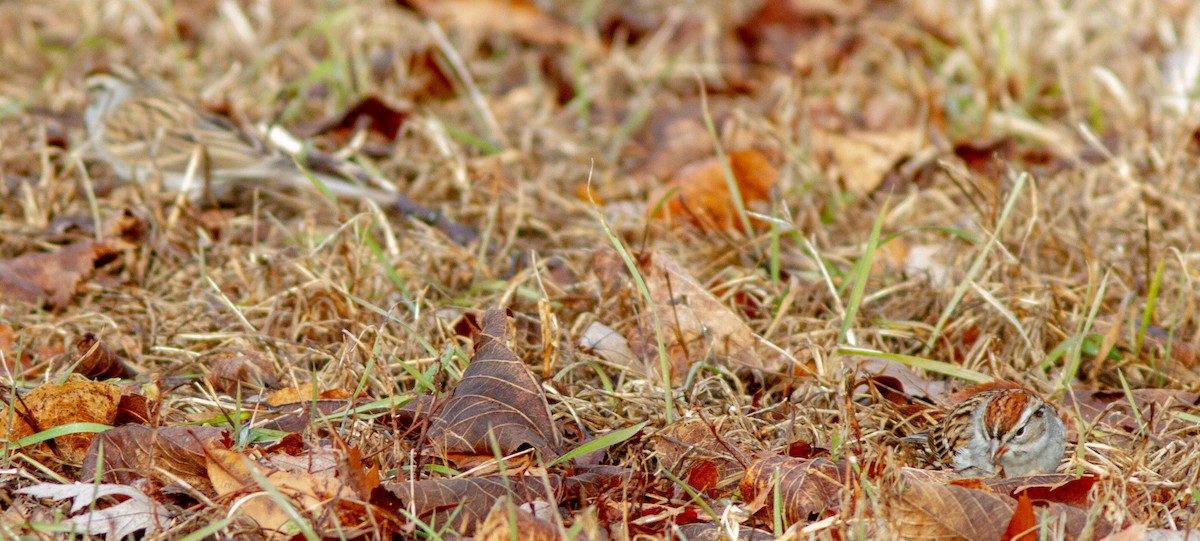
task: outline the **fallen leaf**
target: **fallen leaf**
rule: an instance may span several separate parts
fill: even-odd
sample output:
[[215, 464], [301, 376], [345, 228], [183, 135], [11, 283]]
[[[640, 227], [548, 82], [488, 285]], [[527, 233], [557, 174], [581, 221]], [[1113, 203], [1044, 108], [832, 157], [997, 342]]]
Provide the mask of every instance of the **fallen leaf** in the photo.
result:
[[[1018, 503], [1014, 498], [987, 490], [980, 490], [920, 480], [910, 476], [901, 476], [900, 481], [893, 487], [894, 493], [884, 498], [886, 518], [900, 537], [983, 539], [1000, 539], [1010, 524]], [[1063, 529], [1070, 538], [1078, 538], [1089, 523], [1086, 512], [1070, 506], [1054, 503], [1036, 508], [1035, 523]], [[1100, 537], [1111, 532], [1112, 526], [1103, 519], [1094, 524], [1093, 536]]]
[[825, 167], [830, 178], [840, 179], [845, 190], [857, 194], [865, 194], [874, 191], [884, 180], [886, 176], [902, 159], [915, 153], [926, 142], [923, 133], [916, 128], [883, 131], [839, 133], [814, 126], [811, 130], [810, 141], [814, 156]]
[[289, 387], [277, 390], [269, 395], [266, 400], [268, 404], [278, 406], [302, 403], [311, 403], [315, 400], [343, 400], [349, 398], [350, 393], [342, 389], [330, 389], [314, 393], [314, 385], [311, 381], [296, 387]]
[[585, 350], [590, 350], [603, 359], [619, 367], [634, 368], [641, 364], [639, 360], [629, 347], [628, 340], [618, 332], [598, 322], [592, 322], [584, 331], [579, 340], [579, 346]]
[[296, 128], [298, 134], [309, 138], [319, 135], [328, 136], [336, 147], [346, 146], [357, 132], [366, 130], [378, 144], [393, 144], [401, 128], [412, 113], [408, 110], [392, 106], [376, 96], [366, 96], [337, 116]]
[[[744, 477], [745, 469], [742, 464], [745, 454], [739, 447], [740, 442], [738, 438], [719, 428], [710, 429], [705, 420], [693, 418], [679, 421], [666, 427], [654, 436], [654, 451], [662, 467], [681, 479], [685, 479], [691, 487], [713, 498], [727, 497], [735, 490], [740, 479]], [[725, 434], [719, 438], [714, 434]]]
[[[743, 226], [730, 189], [725, 166], [719, 158], [711, 158], [682, 168], [667, 184], [651, 193], [648, 203], [648, 213], [669, 223], [681, 221], [703, 229], [742, 229]], [[728, 165], [745, 208], [756, 202], [767, 200], [771, 189], [778, 180], [779, 173], [760, 152], [753, 150], [743, 150], [728, 153]]]
[[1024, 494], [1017, 498], [1017, 504], [1000, 541], [1034, 541], [1038, 540], [1037, 531], [1037, 522], [1034, 512], [1032, 501], [1028, 496]]
[[[814, 64], [822, 63], [836, 69], [836, 61], [844, 52], [846, 45], [829, 51], [824, 51], [848, 38], [831, 29], [837, 20], [854, 18], [864, 12], [867, 3], [863, 0], [766, 0], [736, 28], [737, 34], [756, 61], [783, 69], [794, 67], [800, 75], [810, 73]], [[806, 62], [797, 61], [797, 56], [812, 58]], [[835, 35], [839, 40], [831, 40]]]
[[136, 374], [114, 353], [91, 333], [87, 333], [75, 342], [76, 353], [60, 356], [54, 363], [57, 368], [71, 366], [75, 373], [91, 379], [131, 378]]
[[[672, 384], [681, 382], [693, 363], [712, 358], [737, 366], [777, 373], [783, 372], [790, 362], [777, 348], [754, 333], [746, 323], [687, 272], [673, 258], [662, 253], [647, 253], [638, 258], [639, 269], [653, 300], [656, 318], [652, 315], [642, 316], [641, 325], [630, 332], [629, 340], [632, 350], [642, 358], [651, 377], [661, 379], [654, 325], [662, 325]], [[613, 292], [621, 288], [632, 288], [632, 281], [618, 254], [611, 251], [600, 251], [592, 258], [603, 290]]]
[[387, 489], [413, 509], [418, 518], [427, 524], [449, 525], [461, 535], [472, 536], [498, 500], [508, 498], [519, 505], [537, 501], [558, 502], [557, 494], [561, 480], [556, 476], [541, 478], [530, 476], [490, 476], [458, 479], [435, 479], [385, 485]]
[[564, 45], [575, 39], [575, 32], [573, 28], [545, 14], [534, 4], [528, 0], [397, 0], [397, 4], [414, 9], [427, 17], [435, 18], [449, 26], [483, 34], [511, 34], [529, 43], [544, 45]]
[[160, 485], [177, 484], [181, 481], [204, 494], [213, 495], [212, 487], [208, 477], [205, 455], [210, 450], [230, 448], [232, 441], [224, 428], [180, 426], [153, 428], [142, 425], [125, 425], [102, 433], [93, 440], [83, 461], [79, 479], [89, 481], [98, 478], [103, 482], [131, 484], [140, 479], [153, 479]]
[[842, 496], [844, 462], [834, 462], [823, 458], [811, 459], [798, 459], [776, 455], [756, 460], [750, 464], [738, 488], [745, 501], [765, 501], [766, 505], [763, 513], [768, 516], [774, 516], [773, 504], [775, 487], [779, 487], [783, 507], [781, 511], [785, 526], [823, 516], [838, 509]]
[[[73, 499], [70, 512], [75, 513], [87, 507], [98, 507], [86, 513], [62, 521], [91, 535], [104, 535], [109, 539], [122, 539], [138, 531], [147, 530], [150, 534], [165, 529], [171, 517], [165, 508], [137, 489], [126, 485], [83, 483], [65, 484], [42, 483], [15, 490], [17, 493], [56, 500]], [[111, 496], [122, 496], [129, 499], [115, 505], [99, 508], [98, 501]]]
[[9, 260], [0, 260], [0, 305], [18, 302], [33, 304], [45, 304], [55, 309], [64, 307], [75, 294], [79, 284], [88, 279], [95, 270], [111, 261], [119, 252], [114, 244], [90, 241], [71, 245], [56, 252], [28, 254]]
[[510, 498], [505, 497], [496, 502], [474, 535], [475, 539], [482, 541], [508, 541], [514, 538], [531, 541], [556, 541], [569, 539], [566, 533], [547, 520], [537, 517], [529, 510], [533, 504], [516, 505]]
[[207, 379], [216, 391], [236, 396], [239, 388], [244, 388], [253, 391], [276, 385], [276, 368], [267, 356], [257, 351], [234, 348], [227, 348], [208, 353], [198, 360], [198, 364], [209, 367]]
[[507, 345], [511, 333], [508, 317], [504, 310], [487, 310], [482, 319], [482, 328], [475, 340], [475, 353], [461, 380], [434, 414], [427, 438], [435, 453], [464, 466], [493, 460], [497, 453], [506, 456], [527, 449], [534, 449], [547, 464], [562, 455], [563, 449], [560, 435], [539, 382]]
[[[121, 395], [121, 389], [113, 384], [74, 379], [62, 384], [45, 383], [28, 394], [13, 401], [12, 405], [0, 412], [0, 440], [14, 441], [54, 427], [75, 423], [95, 423], [112, 426], [116, 416]], [[95, 433], [72, 433], [53, 438], [54, 448], [61, 459], [70, 464], [78, 464], [82, 462], [94, 437]]]
[[373, 503], [370, 494], [360, 494], [344, 479], [336, 475], [320, 476], [305, 472], [287, 471], [270, 468], [234, 451], [218, 449], [206, 453], [207, 472], [215, 492], [228, 502], [240, 498], [238, 510], [265, 530], [280, 530], [293, 518], [269, 495], [265, 492], [256, 477], [263, 478], [281, 495], [291, 501], [293, 507], [319, 531], [337, 531], [349, 539], [369, 533], [382, 538], [388, 538], [399, 530], [400, 520], [396, 514]]

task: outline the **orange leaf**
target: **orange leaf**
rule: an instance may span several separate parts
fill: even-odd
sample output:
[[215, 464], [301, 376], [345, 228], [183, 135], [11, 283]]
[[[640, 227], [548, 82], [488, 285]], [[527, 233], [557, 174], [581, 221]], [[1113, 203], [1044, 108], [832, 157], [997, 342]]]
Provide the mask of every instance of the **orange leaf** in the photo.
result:
[[[735, 204], [727, 182], [725, 169], [719, 158], [711, 158], [693, 164], [682, 169], [664, 186], [653, 193], [649, 201], [649, 210], [655, 218], [660, 218], [670, 222], [681, 220], [703, 229], [717, 229], [742, 228]], [[760, 152], [753, 150], [734, 151], [728, 155], [730, 168], [743, 203], [748, 206], [753, 202], [767, 200], [770, 189], [778, 181], [779, 173]]]
[[1017, 500], [1016, 507], [1005, 531], [1001, 537], [1001, 541], [1024, 541], [1037, 539], [1037, 518], [1035, 517], [1031, 499], [1023, 493]]

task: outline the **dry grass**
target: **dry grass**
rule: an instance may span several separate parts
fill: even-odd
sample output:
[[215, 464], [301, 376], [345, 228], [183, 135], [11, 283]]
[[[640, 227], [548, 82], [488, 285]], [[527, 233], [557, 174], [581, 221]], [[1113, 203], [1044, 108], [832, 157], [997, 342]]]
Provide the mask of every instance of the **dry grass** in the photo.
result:
[[[164, 12], [165, 2], [87, 0], [0, 3], [0, 259], [42, 250], [88, 235], [54, 229], [65, 216], [92, 225], [134, 208], [150, 229], [102, 279], [90, 281], [69, 306], [56, 312], [0, 304], [0, 324], [14, 329], [16, 348], [34, 352], [37, 365], [2, 382], [23, 389], [57, 377], [36, 352], [67, 348], [87, 331], [96, 334], [139, 371], [138, 383], [163, 382], [163, 423], [212, 418], [235, 402], [204, 386], [206, 353], [230, 347], [265, 352], [285, 381], [354, 390], [373, 399], [424, 392], [404, 364], [452, 384], [469, 359], [470, 343], [453, 328], [462, 314], [506, 306], [517, 315], [516, 349], [537, 373], [548, 377], [553, 414], [594, 434], [650, 420], [651, 432], [665, 427], [662, 386], [644, 372], [614, 366], [577, 345], [588, 324], [597, 321], [627, 333], [644, 320], [634, 291], [606, 297], [592, 275], [593, 250], [611, 245], [600, 216], [632, 250], [668, 253], [757, 331], [817, 373], [805, 378], [699, 371], [675, 389], [675, 408], [689, 416], [701, 413], [744, 445], [744, 451], [779, 451], [801, 439], [837, 456], [892, 460], [901, 435], [922, 425], [859, 387], [849, 398], [859, 357], [838, 353], [854, 265], [864, 254], [875, 217], [883, 215], [880, 245], [852, 325], [854, 346], [961, 365], [987, 375], [1017, 381], [1052, 396], [1080, 438], [1066, 470], [1101, 476], [1091, 513], [1119, 525], [1200, 529], [1194, 501], [1185, 493], [1200, 482], [1197, 426], [1192, 420], [1171, 419], [1163, 428], [1087, 424], [1079, 411], [1063, 406], [1064, 389], [1161, 388], [1200, 393], [1195, 366], [1179, 353], [1200, 346], [1200, 160], [1197, 159], [1197, 77], [1179, 95], [1164, 76], [1166, 68], [1200, 59], [1200, 9], [1182, 1], [874, 2], [865, 12], [841, 21], [821, 14], [831, 47], [845, 48], [817, 59], [802, 77], [787, 69], [761, 76], [753, 93], [709, 97], [727, 151], [749, 143], [773, 157], [782, 177], [771, 213], [795, 229], [774, 235], [670, 229], [645, 217], [647, 195], [660, 182], [633, 172], [647, 153], [666, 152], [647, 134], [658, 113], [696, 101], [699, 81], [718, 91], [737, 66], [720, 64], [720, 31], [737, 15], [724, 2], [647, 3], [646, 18], [668, 22], [632, 43], [601, 46], [598, 27], [610, 7], [592, 17], [591, 3], [556, 2], [547, 10], [580, 29], [582, 37], [560, 50], [448, 28], [481, 96], [421, 101], [386, 157], [357, 159], [374, 167], [415, 200], [470, 225], [492, 242], [494, 249], [458, 246], [426, 224], [382, 214], [352, 200], [335, 204], [304, 194], [247, 196], [223, 215], [176, 203], [173, 195], [117, 183], [102, 164], [81, 165], [83, 74], [104, 63], [134, 66], [240, 118], [274, 121], [289, 127], [339, 113], [356, 98], [371, 93], [403, 105], [422, 85], [407, 73], [406, 58], [431, 46], [422, 20], [388, 2], [188, 2]], [[883, 186], [867, 196], [846, 192], [815, 157], [811, 127], [886, 133], [914, 126], [927, 135], [925, 150], [896, 167]], [[339, 425], [338, 433], [389, 478], [406, 462], [413, 434], [367, 422]], [[858, 538], [896, 535], [868, 503], [847, 507], [840, 520], [814, 534]], [[17, 451], [0, 456], [0, 501], [12, 505], [15, 488], [54, 478]], [[616, 447], [608, 460], [655, 473], [651, 441]], [[540, 374], [544, 348], [539, 307], [548, 302], [557, 330], [554, 372]], [[1104, 360], [1078, 342], [1115, 324], [1113, 354]], [[1159, 289], [1149, 324], [1165, 335], [1134, 349], [1152, 285]], [[954, 145], [1000, 143], [973, 170]], [[227, 510], [201, 505], [196, 519], [158, 536], [172, 539]], [[575, 196], [586, 182], [603, 203], [597, 208]], [[933, 253], [922, 270], [905, 258], [925, 249]], [[559, 104], [556, 84], [569, 84], [576, 98]], [[235, 521], [222, 536], [253, 535]], [[548, 64], [567, 74], [562, 83], [549, 76]], [[612, 526], [613, 536], [648, 530]], [[54, 465], [68, 479], [73, 465]]]

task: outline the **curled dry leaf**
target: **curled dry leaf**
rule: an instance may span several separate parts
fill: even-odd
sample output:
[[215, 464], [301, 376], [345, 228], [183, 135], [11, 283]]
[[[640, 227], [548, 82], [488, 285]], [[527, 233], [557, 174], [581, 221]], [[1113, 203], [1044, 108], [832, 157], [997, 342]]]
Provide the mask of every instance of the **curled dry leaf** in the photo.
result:
[[151, 479], [159, 485], [172, 485], [181, 481], [207, 495], [213, 495], [205, 460], [206, 452], [216, 449], [228, 449], [232, 443], [225, 429], [218, 427], [202, 427], [180, 426], [153, 428], [142, 425], [126, 425], [101, 433], [91, 443], [81, 469], [80, 480], [87, 482], [99, 478], [103, 482], [131, 484], [140, 479]]
[[[712, 358], [737, 366], [773, 372], [783, 372], [789, 361], [778, 349], [753, 332], [748, 325], [670, 257], [661, 253], [648, 253], [639, 258], [639, 270], [651, 294], [658, 323], [662, 324], [673, 384], [681, 382], [692, 363]], [[629, 341], [635, 353], [639, 354], [647, 365], [650, 377], [659, 378], [657, 348], [654, 327], [656, 319], [648, 316], [642, 318], [641, 325], [631, 333]], [[606, 251], [595, 254], [594, 261], [603, 290], [613, 292], [622, 287], [632, 288], [632, 281], [616, 252]]]
[[536, 501], [558, 502], [560, 480], [556, 475], [544, 478], [531, 476], [490, 476], [458, 479], [439, 479], [402, 483], [385, 484], [385, 487], [408, 506], [415, 510], [416, 515], [427, 524], [449, 525], [462, 535], [472, 536], [498, 500], [509, 497], [517, 506]]
[[[75, 423], [93, 423], [112, 425], [116, 417], [121, 396], [120, 388], [112, 384], [82, 380], [72, 380], [62, 384], [45, 383], [26, 395], [15, 399], [11, 405], [0, 413], [0, 440], [14, 441], [57, 426]], [[72, 433], [53, 438], [54, 450], [63, 461], [70, 464], [82, 463], [95, 433]]]
[[91, 379], [131, 378], [136, 374], [114, 353], [92, 333], [87, 333], [75, 342], [75, 354], [66, 354], [60, 357], [55, 363], [56, 367], [60, 368], [68, 366], [73, 367], [73, 372]]
[[45, 304], [55, 309], [64, 307], [74, 295], [79, 284], [88, 279], [95, 270], [115, 258], [119, 252], [116, 244], [90, 241], [72, 245], [52, 253], [25, 254], [14, 259], [0, 261], [0, 303], [21, 302], [31, 304]]
[[[682, 222], [704, 229], [742, 229], [743, 225], [730, 190], [725, 166], [719, 158], [714, 157], [690, 165], [678, 171], [667, 184], [651, 193], [648, 203], [648, 211], [655, 218], [663, 219], [669, 223]], [[760, 152], [753, 150], [743, 150], [728, 153], [728, 163], [733, 179], [744, 205], [748, 207], [753, 203], [767, 200], [771, 189], [778, 180], [779, 173]]]
[[764, 512], [768, 517], [774, 515], [772, 495], [777, 482], [782, 495], [783, 508], [782, 515], [787, 525], [823, 516], [839, 507], [844, 479], [845, 464], [841, 461], [835, 462], [823, 458], [811, 459], [796, 459], [788, 457], [772, 456], [754, 461], [748, 468], [739, 488], [744, 500], [765, 502], [767, 506]]
[[461, 380], [435, 413], [427, 437], [436, 453], [463, 466], [493, 459], [497, 452], [505, 456], [528, 449], [534, 449], [546, 463], [562, 455], [561, 437], [550, 413], [548, 404], [538, 381], [507, 345], [511, 333], [507, 316], [503, 310], [488, 310], [482, 318], [482, 329], [476, 338], [475, 353]]

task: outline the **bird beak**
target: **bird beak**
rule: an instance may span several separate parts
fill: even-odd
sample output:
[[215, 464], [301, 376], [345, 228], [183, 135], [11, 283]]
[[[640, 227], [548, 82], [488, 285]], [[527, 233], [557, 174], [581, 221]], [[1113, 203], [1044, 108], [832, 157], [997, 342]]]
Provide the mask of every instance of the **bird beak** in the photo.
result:
[[1001, 444], [994, 448], [992, 453], [992, 457], [993, 463], [1007, 453], [1008, 449], [1006, 445]]

